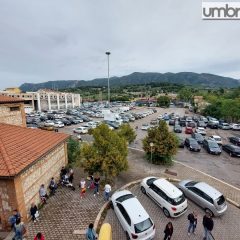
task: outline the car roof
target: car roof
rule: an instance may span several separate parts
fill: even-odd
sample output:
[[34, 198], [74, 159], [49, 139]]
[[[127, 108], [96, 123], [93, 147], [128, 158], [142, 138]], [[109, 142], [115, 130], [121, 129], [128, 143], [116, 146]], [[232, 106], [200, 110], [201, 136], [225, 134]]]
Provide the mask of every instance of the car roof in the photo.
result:
[[172, 198], [176, 198], [182, 195], [182, 192], [176, 187], [171, 183], [165, 179], [161, 178], [162, 179], [158, 179], [153, 182], [154, 184], [162, 190], [169, 196]]
[[194, 187], [198, 187], [197, 188], [205, 193], [215, 200], [216, 199], [218, 198], [223, 194], [221, 193], [217, 190], [206, 183], [204, 182], [198, 182], [198, 183], [194, 185]]
[[150, 217], [139, 201], [135, 196], [134, 198], [132, 198], [128, 199], [123, 202], [122, 201], [122, 205], [126, 210], [134, 225], [135, 224], [136, 224], [144, 221]]
[[213, 135], [210, 137], [217, 138], [221, 138], [221, 137], [217, 135]]

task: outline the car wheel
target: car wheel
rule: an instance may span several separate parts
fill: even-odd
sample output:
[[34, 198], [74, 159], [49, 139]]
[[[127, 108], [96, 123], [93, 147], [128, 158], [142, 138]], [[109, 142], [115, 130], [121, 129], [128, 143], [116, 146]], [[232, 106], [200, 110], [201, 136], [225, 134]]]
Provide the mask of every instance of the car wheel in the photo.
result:
[[212, 218], [213, 216], [214, 218], [214, 215], [212, 211], [210, 209], [206, 208], [205, 211], [205, 212], [210, 214]]
[[146, 194], [146, 191], [144, 187], [142, 186], [141, 185], [141, 190], [143, 194]]
[[168, 210], [164, 208], [163, 207], [163, 212], [165, 216], [169, 218], [170, 216], [170, 214]]
[[126, 239], [129, 240], [130, 240], [130, 237], [127, 231], [126, 234]]
[[109, 202], [109, 207], [112, 209], [114, 209], [112, 201]]

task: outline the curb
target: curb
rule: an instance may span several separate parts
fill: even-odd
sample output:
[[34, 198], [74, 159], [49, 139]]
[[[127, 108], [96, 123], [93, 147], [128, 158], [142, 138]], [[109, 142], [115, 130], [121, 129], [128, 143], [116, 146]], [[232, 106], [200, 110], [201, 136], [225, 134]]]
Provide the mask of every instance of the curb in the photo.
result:
[[231, 204], [240, 209], [240, 204], [238, 204], [238, 203], [234, 201], [229, 198], [226, 198], [227, 201]]

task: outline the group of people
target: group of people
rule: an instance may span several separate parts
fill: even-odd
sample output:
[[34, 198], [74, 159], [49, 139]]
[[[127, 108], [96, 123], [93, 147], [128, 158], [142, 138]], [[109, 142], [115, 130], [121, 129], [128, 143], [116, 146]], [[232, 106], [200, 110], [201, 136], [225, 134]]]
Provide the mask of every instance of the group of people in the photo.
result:
[[[86, 191], [87, 188], [90, 189], [94, 189], [93, 192], [94, 196], [99, 195], [99, 188], [100, 182], [100, 178], [97, 174], [95, 177], [93, 175], [89, 175], [87, 178], [88, 182], [88, 186], [86, 187], [86, 182], [84, 178], [81, 179], [79, 186], [81, 190], [80, 191], [80, 196], [82, 199], [85, 195]], [[104, 198], [107, 202], [108, 201], [110, 196], [111, 188], [110, 184], [106, 184], [104, 188]]]
[[[212, 239], [211, 234], [212, 229], [213, 231], [214, 223], [211, 214], [207, 212], [204, 216], [203, 218], [203, 222], [202, 222], [204, 229], [204, 240], [210, 240]], [[193, 212], [189, 214], [187, 218], [188, 218], [189, 223], [188, 228], [188, 236], [190, 236], [192, 232], [195, 236], [195, 232], [197, 225], [198, 220], [197, 217], [197, 213], [193, 211]], [[164, 240], [170, 240], [173, 234], [173, 226], [172, 222], [169, 222], [166, 226], [164, 232]]]

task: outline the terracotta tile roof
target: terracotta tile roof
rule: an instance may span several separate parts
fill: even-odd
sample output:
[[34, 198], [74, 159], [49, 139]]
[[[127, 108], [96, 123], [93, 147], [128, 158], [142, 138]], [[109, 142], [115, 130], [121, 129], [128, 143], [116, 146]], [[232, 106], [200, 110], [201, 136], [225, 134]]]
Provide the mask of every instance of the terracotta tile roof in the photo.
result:
[[24, 102], [24, 100], [19, 98], [9, 97], [11, 96], [0, 95], [0, 104], [7, 103], [11, 103]]
[[61, 133], [56, 133], [38, 129], [30, 129], [22, 127], [6, 124], [0, 123], [0, 177], [14, 176], [20, 172], [42, 156], [48, 152], [56, 146], [67, 139], [69, 135]]

